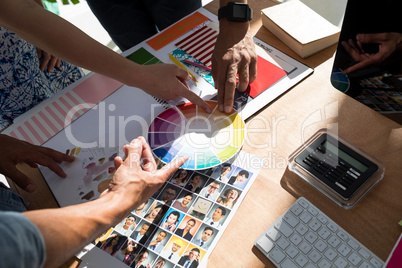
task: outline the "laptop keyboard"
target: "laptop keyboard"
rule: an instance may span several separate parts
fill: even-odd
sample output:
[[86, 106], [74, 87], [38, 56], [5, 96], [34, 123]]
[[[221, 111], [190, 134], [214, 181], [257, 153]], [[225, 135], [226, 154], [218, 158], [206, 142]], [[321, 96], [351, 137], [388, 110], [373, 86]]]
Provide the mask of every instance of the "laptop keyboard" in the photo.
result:
[[383, 266], [384, 262], [338, 225], [306, 199], [301, 197], [286, 211], [267, 229], [259, 236], [255, 242], [256, 247], [277, 267], [291, 268], [294, 267], [318, 267], [323, 268], [330, 267], [347, 268], [351, 267], [368, 268], [378, 268]]

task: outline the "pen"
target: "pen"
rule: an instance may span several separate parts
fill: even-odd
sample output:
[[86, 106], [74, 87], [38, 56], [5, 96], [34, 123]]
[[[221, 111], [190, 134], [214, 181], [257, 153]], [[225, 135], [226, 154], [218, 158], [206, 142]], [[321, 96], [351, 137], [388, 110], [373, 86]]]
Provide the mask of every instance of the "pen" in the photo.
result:
[[184, 62], [191, 65], [198, 67], [205, 70], [211, 71], [211, 68], [204, 65], [199, 64], [185, 59], [182, 61]]
[[169, 58], [178, 66], [188, 71], [192, 79], [196, 82], [198, 82], [198, 81], [192, 73], [177, 59], [171, 54], [169, 54]]

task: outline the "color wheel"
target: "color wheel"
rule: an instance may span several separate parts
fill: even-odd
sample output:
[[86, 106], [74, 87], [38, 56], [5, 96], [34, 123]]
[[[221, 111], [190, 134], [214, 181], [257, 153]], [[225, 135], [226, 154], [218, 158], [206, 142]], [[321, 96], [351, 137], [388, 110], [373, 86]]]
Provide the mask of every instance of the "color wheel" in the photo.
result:
[[340, 91], [344, 93], [346, 93], [349, 88], [350, 84], [349, 78], [345, 75], [343, 74], [342, 70], [338, 69], [334, 69], [331, 75], [331, 82], [334, 87]]
[[206, 102], [212, 107], [213, 111], [210, 115], [194, 104], [188, 103], [169, 108], [157, 116], [152, 122], [148, 131], [148, 142], [155, 156], [165, 163], [168, 163], [177, 157], [184, 155], [190, 156], [181, 168], [185, 169], [198, 170], [210, 168], [218, 165], [229, 160], [238, 153], [242, 146], [245, 138], [245, 126], [244, 122], [238, 113], [234, 110], [231, 114], [221, 113], [217, 107], [217, 102], [211, 101]]

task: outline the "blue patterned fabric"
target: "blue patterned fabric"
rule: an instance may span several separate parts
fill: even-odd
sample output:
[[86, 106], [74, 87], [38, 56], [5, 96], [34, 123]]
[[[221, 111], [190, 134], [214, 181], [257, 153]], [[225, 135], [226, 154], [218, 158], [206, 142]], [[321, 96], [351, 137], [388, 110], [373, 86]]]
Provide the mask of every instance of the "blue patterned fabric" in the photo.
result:
[[18, 37], [15, 33], [3, 27], [0, 27], [0, 131], [12, 123], [14, 118], [22, 114], [36, 105], [82, 77], [83, 73], [81, 69], [66, 62], [62, 61], [60, 68], [54, 68], [50, 73], [46, 70], [42, 72], [39, 68], [40, 63], [35, 46]]

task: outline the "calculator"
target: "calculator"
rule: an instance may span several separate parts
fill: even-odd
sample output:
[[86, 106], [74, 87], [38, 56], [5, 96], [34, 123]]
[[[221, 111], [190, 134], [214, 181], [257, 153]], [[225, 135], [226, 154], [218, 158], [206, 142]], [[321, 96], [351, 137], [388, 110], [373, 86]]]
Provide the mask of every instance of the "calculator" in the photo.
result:
[[289, 160], [289, 168], [341, 206], [346, 207], [351, 207], [384, 176], [384, 167], [380, 162], [358, 148], [327, 129], [321, 129], [295, 152], [291, 156]]

